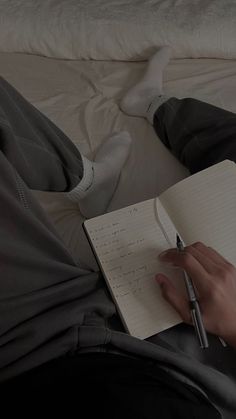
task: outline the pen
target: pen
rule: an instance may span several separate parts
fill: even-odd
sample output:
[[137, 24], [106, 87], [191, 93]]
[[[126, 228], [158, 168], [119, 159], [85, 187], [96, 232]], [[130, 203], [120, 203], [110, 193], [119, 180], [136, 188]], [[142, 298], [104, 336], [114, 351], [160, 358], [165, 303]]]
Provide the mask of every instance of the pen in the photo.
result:
[[[183, 271], [184, 275], [184, 279], [187, 292], [188, 293], [190, 309], [193, 323], [201, 348], [208, 348], [209, 346], [208, 340], [205, 329], [203, 323], [199, 305], [196, 295], [193, 282], [186, 272], [185, 270]], [[180, 252], [184, 252], [184, 247], [182, 242], [177, 233], [176, 235], [176, 239], [177, 248]]]

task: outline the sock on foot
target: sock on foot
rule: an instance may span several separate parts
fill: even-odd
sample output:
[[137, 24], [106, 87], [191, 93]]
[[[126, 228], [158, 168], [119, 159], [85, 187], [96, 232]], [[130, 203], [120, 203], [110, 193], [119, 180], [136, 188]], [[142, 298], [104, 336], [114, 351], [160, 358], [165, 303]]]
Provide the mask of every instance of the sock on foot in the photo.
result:
[[120, 175], [120, 173], [130, 152], [131, 138], [128, 132], [124, 131], [109, 138], [100, 148], [93, 162], [84, 157], [82, 157], [84, 172], [83, 176], [79, 184], [71, 191], [67, 195], [71, 200], [78, 203], [81, 213], [87, 218], [103, 214], [106, 210], [116, 189]]
[[[145, 73], [141, 81], [129, 90], [124, 97], [121, 102], [120, 107], [126, 114], [134, 116], [147, 117], [147, 111], [151, 103], [159, 97], [161, 100], [163, 93], [163, 72], [167, 65], [170, 59], [171, 55], [171, 49], [169, 46], [165, 46], [156, 52], [149, 62]], [[163, 100], [160, 102], [163, 103]]]

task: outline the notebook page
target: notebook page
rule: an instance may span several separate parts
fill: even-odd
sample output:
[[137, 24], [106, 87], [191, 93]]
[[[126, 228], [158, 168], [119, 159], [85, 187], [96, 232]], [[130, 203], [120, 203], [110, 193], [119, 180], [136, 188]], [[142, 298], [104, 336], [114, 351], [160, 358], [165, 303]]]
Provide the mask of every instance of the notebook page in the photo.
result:
[[[118, 210], [89, 220], [84, 223], [105, 278], [124, 324], [130, 334], [139, 338], [144, 339], [181, 322], [180, 317], [170, 305], [163, 299], [159, 285], [155, 282], [155, 274], [159, 272], [165, 273], [176, 281], [180, 281], [180, 274], [179, 270], [167, 267], [158, 260], [157, 255], [162, 251], [170, 247], [168, 237], [171, 233], [164, 234], [156, 218], [156, 200], [153, 199]], [[166, 221], [164, 226], [168, 229]], [[170, 225], [170, 231], [174, 227]]]
[[232, 263], [236, 265], [236, 167], [235, 163], [226, 160], [192, 176], [182, 181], [170, 188], [159, 197], [164, 207], [174, 222], [176, 227], [186, 244], [190, 244], [196, 241], [201, 241], [217, 250]]

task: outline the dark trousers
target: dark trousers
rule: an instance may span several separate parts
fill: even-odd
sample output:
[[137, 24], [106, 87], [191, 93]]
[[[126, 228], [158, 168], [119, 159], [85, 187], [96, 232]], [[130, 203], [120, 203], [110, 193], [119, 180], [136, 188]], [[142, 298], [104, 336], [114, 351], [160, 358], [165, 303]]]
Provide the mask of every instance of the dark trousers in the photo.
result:
[[100, 353], [85, 355], [69, 358], [59, 358], [16, 378], [0, 385], [2, 404], [5, 408], [4, 400], [10, 395], [15, 400], [11, 407], [7, 401], [6, 406], [8, 413], [13, 413], [17, 402], [18, 413], [28, 414], [34, 411], [32, 407], [37, 406], [37, 412], [44, 413], [46, 408], [47, 412], [58, 413], [65, 409], [67, 415], [73, 415], [75, 411], [87, 419], [134, 419], [201, 419], [207, 417], [207, 419], [221, 419], [219, 412], [194, 388], [184, 383], [180, 383], [173, 376], [170, 381], [169, 374], [150, 361], [142, 361], [118, 355]]
[[181, 99], [171, 98], [168, 101], [161, 105], [154, 115], [154, 129], [161, 140], [173, 153], [189, 170], [192, 174], [226, 159], [236, 161], [236, 115], [230, 112], [192, 98]]

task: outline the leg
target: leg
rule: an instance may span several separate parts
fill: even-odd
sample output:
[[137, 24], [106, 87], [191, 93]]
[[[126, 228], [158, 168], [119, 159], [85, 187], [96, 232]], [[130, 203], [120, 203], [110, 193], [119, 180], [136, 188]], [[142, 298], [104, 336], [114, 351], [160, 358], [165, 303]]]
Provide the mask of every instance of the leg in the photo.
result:
[[[108, 140], [98, 153], [98, 160], [94, 163], [82, 157], [78, 151], [64, 134], [26, 101], [4, 80], [0, 79], [0, 175], [1, 179], [0, 194], [0, 226], [1, 230], [0, 241], [0, 381], [9, 378], [59, 356], [77, 350], [79, 327], [84, 324], [95, 323], [103, 326], [109, 314], [115, 314], [115, 309], [106, 293], [100, 274], [81, 269], [75, 263], [58, 236], [54, 228], [29, 188], [60, 191], [75, 190], [82, 182], [86, 188], [99, 191], [101, 177], [105, 177], [105, 168], [111, 164], [108, 155], [113, 152], [112, 144], [116, 150], [114, 158], [118, 158], [121, 168], [127, 155], [119, 146], [120, 140], [126, 150], [130, 143], [129, 137], [116, 135], [112, 141]], [[90, 167], [94, 175], [89, 188], [86, 184], [84, 161], [87, 173]], [[84, 194], [86, 200], [86, 194], [81, 187], [81, 194], [78, 193], [78, 200]], [[88, 201], [87, 206], [92, 203]]]
[[135, 86], [128, 91], [121, 103], [121, 109], [130, 115], [146, 117], [153, 126], [156, 132], [161, 140], [190, 171], [192, 173], [196, 172], [225, 159], [230, 159], [236, 161], [236, 115], [232, 113], [203, 102], [193, 99], [188, 98], [184, 99], [168, 98], [163, 95], [162, 80], [163, 72], [167, 64], [170, 57], [170, 50], [167, 46], [157, 52], [151, 59], [142, 80]]
[[110, 138], [100, 149], [93, 163], [80, 154], [78, 150], [65, 134], [28, 102], [10, 85], [4, 79], [0, 78], [0, 148], [15, 168], [26, 184], [32, 189], [56, 191], [70, 191], [68, 197], [79, 202], [81, 212], [86, 216], [95, 216], [105, 211], [116, 188], [121, 170], [129, 153], [130, 139], [128, 133], [121, 133]]
[[55, 191], [65, 191], [73, 189], [80, 181], [83, 175], [83, 168], [81, 155], [74, 145], [54, 124], [27, 101], [8, 83], [2, 78], [0, 78], [0, 111], [1, 141], [0, 148], [15, 168], [26, 184], [32, 189]]
[[58, 236], [43, 210], [16, 171], [0, 150], [0, 175], [1, 179], [0, 196], [0, 225], [1, 229], [0, 242], [0, 381], [24, 371], [67, 352], [76, 347], [78, 336], [76, 330], [82, 323], [86, 312], [89, 316], [90, 308], [88, 300], [91, 295], [91, 311], [95, 310], [96, 294], [102, 286], [99, 275], [83, 270], [76, 266], [72, 258]]
[[[221, 417], [209, 402], [191, 386], [181, 383], [166, 372], [160, 369], [156, 363], [145, 359], [139, 360], [112, 354], [94, 353], [77, 357], [54, 360], [14, 379], [0, 385], [2, 400], [7, 396], [14, 393], [19, 394], [19, 388], [23, 388], [32, 401], [38, 404], [39, 397], [44, 406], [47, 399], [47, 411], [51, 406], [55, 415], [55, 408], [60, 409], [64, 408], [71, 409], [72, 414], [78, 407], [78, 396], [80, 410], [86, 412], [86, 418], [101, 417], [105, 419], [128, 419], [132, 418], [139, 419], [152, 419], [156, 418], [167, 419], [189, 419], [190, 412], [194, 412], [194, 419], [201, 419], [205, 416], [209, 419], [220, 419]], [[55, 392], [56, 399], [52, 398]], [[9, 402], [7, 408], [9, 413]]]
[[188, 98], [179, 100], [175, 98], [171, 98], [161, 105], [154, 114], [153, 124], [156, 132], [161, 140], [175, 155], [190, 171], [190, 173], [194, 173], [226, 159], [232, 160], [236, 162], [236, 115], [227, 111], [197, 100]]

